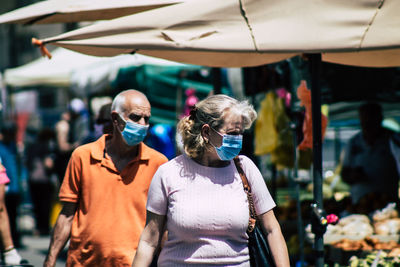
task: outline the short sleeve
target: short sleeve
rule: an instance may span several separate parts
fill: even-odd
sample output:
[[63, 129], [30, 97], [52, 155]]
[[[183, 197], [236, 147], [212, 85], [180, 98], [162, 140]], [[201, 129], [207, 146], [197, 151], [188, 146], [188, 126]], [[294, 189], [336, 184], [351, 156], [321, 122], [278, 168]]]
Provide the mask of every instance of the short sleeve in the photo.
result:
[[167, 213], [168, 202], [168, 198], [164, 180], [165, 180], [165, 178], [163, 174], [164, 172], [164, 165], [159, 168], [154, 175], [151, 183], [150, 186], [148, 194], [148, 198], [146, 208], [149, 211], [159, 215], [166, 215]]
[[72, 153], [72, 154], [66, 170], [66, 172], [60, 189], [59, 196], [60, 201], [69, 202], [73, 202], [77, 203], [80, 195], [80, 187], [82, 172], [82, 163], [81, 158], [79, 155], [79, 148]]
[[252, 191], [253, 199], [257, 215], [263, 214], [274, 208], [276, 205], [268, 189], [261, 173], [255, 164], [249, 158], [244, 156], [240, 156], [242, 167], [247, 177], [250, 186]]

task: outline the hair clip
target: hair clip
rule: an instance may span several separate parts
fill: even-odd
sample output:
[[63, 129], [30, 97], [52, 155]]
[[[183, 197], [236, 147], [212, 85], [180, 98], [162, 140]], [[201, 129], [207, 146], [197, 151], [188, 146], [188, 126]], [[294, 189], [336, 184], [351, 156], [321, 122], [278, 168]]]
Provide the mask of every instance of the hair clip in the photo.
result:
[[189, 113], [190, 115], [189, 119], [194, 121], [196, 117], [197, 107], [195, 106], [193, 106]]

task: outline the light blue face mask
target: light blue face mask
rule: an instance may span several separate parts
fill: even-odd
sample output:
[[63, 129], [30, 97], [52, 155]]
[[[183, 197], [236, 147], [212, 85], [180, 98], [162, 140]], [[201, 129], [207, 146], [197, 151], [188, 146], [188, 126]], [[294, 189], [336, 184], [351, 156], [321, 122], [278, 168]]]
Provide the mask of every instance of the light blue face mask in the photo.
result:
[[143, 141], [147, 134], [147, 132], [149, 127], [147, 124], [146, 126], [138, 124], [133, 122], [127, 121], [121, 116], [119, 117], [126, 123], [125, 126], [124, 130], [122, 131], [122, 135], [124, 139], [129, 146], [133, 146], [138, 144]]
[[223, 135], [213, 129], [216, 132], [221, 136], [223, 137], [222, 144], [220, 147], [215, 147], [217, 154], [221, 160], [222, 160], [226, 161], [231, 160], [237, 156], [241, 150], [242, 149], [242, 145], [243, 135], [233, 135], [225, 134]]

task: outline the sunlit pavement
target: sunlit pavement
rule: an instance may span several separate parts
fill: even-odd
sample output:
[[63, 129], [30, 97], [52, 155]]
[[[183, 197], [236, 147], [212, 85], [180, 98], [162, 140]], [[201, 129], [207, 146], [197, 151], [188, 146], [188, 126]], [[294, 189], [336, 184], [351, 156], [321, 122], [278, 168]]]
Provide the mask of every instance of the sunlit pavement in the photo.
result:
[[[24, 247], [19, 249], [18, 250], [22, 257], [28, 260], [30, 264], [36, 267], [40, 267], [43, 266], [43, 262], [45, 258], [48, 248], [50, 240], [50, 236], [23, 236], [22, 243]], [[65, 266], [66, 254], [66, 248], [58, 258], [56, 266], [59, 267]]]

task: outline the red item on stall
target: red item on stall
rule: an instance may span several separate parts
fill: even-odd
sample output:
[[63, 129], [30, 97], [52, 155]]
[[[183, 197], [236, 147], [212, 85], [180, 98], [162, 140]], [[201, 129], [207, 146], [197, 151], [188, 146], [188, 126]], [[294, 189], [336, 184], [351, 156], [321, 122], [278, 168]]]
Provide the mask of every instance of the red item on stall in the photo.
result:
[[[312, 149], [313, 145], [312, 146], [313, 141], [312, 128], [312, 114], [311, 95], [311, 91], [307, 87], [306, 81], [302, 80], [297, 90], [297, 95], [300, 101], [300, 105], [305, 107], [305, 117], [303, 125], [303, 131], [304, 137], [302, 141], [297, 147], [301, 150], [305, 150], [309, 148]], [[325, 115], [321, 114], [322, 136], [322, 140], [324, 137], [327, 124], [328, 121]]]

